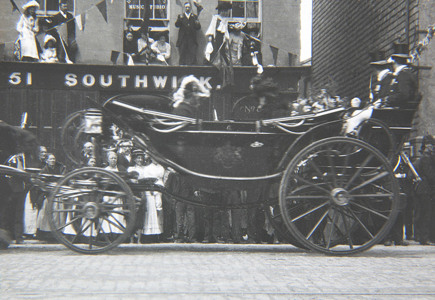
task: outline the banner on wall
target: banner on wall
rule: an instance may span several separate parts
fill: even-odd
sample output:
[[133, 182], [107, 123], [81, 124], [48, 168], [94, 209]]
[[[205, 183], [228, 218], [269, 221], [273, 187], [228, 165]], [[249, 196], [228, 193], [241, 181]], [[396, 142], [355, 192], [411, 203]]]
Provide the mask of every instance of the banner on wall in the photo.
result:
[[[0, 62], [0, 90], [24, 88], [29, 89], [66, 90], [88, 90], [126, 92], [157, 91], [172, 92], [178, 85], [183, 76], [194, 75], [209, 89], [216, 88], [219, 78], [218, 70], [214, 67], [196, 66], [155, 66], [95, 65], [69, 64], [66, 69], [64, 64], [29, 63], [21, 62]], [[309, 73], [310, 67], [273, 67], [264, 69], [264, 76], [273, 78], [283, 90], [290, 88], [297, 90], [298, 81], [302, 75]], [[234, 93], [248, 91], [251, 78], [257, 75], [255, 67], [234, 67], [235, 81]], [[117, 51], [113, 51], [111, 57], [114, 62], [121, 53]]]

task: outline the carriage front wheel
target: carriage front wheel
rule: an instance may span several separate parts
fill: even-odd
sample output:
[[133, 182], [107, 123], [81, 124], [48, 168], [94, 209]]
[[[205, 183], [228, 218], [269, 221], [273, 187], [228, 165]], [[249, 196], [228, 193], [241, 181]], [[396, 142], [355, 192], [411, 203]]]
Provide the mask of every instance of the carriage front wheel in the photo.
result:
[[100, 168], [82, 168], [69, 173], [59, 181], [50, 194], [48, 201], [49, 220], [52, 232], [58, 241], [76, 252], [88, 254], [94, 254], [107, 251], [117, 246], [130, 237], [135, 225], [136, 207], [134, 196], [129, 186], [121, 177], [114, 173]]
[[378, 150], [364, 141], [346, 137], [332, 137], [315, 142], [301, 150], [291, 161], [287, 167], [281, 180], [279, 201], [285, 224], [291, 233], [301, 244], [310, 249], [328, 254], [349, 254], [363, 251], [382, 241], [393, 225], [397, 216], [399, 204], [399, 187], [389, 162], [385, 156]]

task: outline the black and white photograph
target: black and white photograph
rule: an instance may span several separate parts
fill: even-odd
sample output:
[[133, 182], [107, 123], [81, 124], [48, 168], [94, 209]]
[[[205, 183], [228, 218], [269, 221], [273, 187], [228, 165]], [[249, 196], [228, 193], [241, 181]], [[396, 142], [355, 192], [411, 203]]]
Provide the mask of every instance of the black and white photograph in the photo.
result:
[[435, 40], [435, 0], [0, 0], [0, 299], [435, 299]]

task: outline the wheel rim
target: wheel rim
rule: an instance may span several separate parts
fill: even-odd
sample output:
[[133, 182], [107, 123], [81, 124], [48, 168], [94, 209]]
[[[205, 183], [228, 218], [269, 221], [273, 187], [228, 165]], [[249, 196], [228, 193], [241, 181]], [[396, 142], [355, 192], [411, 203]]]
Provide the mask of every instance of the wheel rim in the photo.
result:
[[362, 140], [368, 143], [373, 146], [377, 149], [385, 156], [386, 156], [391, 162], [394, 158], [396, 143], [394, 136], [392, 132], [386, 124], [379, 120], [375, 119], [368, 119], [358, 126], [358, 134], [357, 138]]
[[67, 120], [62, 127], [61, 136], [61, 144], [65, 154], [68, 159], [73, 163], [77, 165], [80, 163], [80, 154], [81, 148], [76, 145], [83, 145], [86, 140], [86, 136], [83, 131], [84, 128], [83, 117], [87, 110], [84, 110], [73, 113]]
[[289, 164], [282, 179], [280, 189], [280, 205], [286, 226], [295, 238], [303, 245], [310, 249], [330, 254], [346, 254], [359, 252], [369, 248], [382, 240], [391, 228], [397, 215], [398, 210], [399, 188], [388, 160], [377, 149], [362, 141], [344, 137], [334, 137], [322, 140], [312, 144], [305, 148], [296, 155]]
[[48, 210], [51, 229], [57, 240], [72, 250], [82, 253], [100, 253], [112, 249], [128, 238], [133, 230], [135, 222], [135, 203], [130, 187], [117, 175], [104, 169], [94, 168], [83, 168], [66, 175], [56, 186], [50, 194], [48, 201]]
[[278, 238], [281, 243], [288, 243], [293, 245], [299, 248], [307, 249], [296, 239], [292, 235], [289, 231], [284, 221], [280, 208], [278, 201], [279, 182], [270, 185], [269, 190], [269, 196], [271, 196], [271, 193], [275, 193], [273, 199], [277, 199], [269, 205], [266, 205], [264, 208], [268, 220], [274, 229], [276, 235], [277, 233]]

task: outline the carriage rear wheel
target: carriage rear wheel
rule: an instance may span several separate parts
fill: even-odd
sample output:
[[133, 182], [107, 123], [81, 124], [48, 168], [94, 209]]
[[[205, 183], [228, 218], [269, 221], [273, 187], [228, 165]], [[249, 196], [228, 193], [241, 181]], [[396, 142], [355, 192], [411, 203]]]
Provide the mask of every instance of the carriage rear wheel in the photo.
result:
[[310, 249], [324, 253], [338, 255], [356, 253], [365, 250], [382, 241], [393, 225], [398, 212], [399, 202], [399, 188], [392, 169], [388, 160], [381, 152], [364, 141], [345, 137], [333, 137], [318, 141], [304, 148], [292, 159], [284, 173], [280, 188], [280, 207], [285, 224], [292, 235], [304, 246]]
[[125, 181], [116, 174], [100, 168], [82, 168], [69, 173], [59, 181], [50, 194], [48, 201], [49, 220], [52, 232], [58, 241], [76, 252], [88, 254], [95, 254], [110, 250], [129, 238], [135, 226], [136, 210], [135, 200], [132, 191]]
[[357, 138], [362, 140], [368, 143], [373, 146], [377, 149], [392, 162], [395, 158], [396, 150], [396, 141], [393, 133], [387, 124], [379, 120], [371, 118], [361, 123], [357, 128], [358, 134]]
[[293, 245], [299, 248], [308, 249], [301, 244], [298, 240], [294, 238], [290, 232], [285, 224], [280, 208], [278, 201], [279, 186], [279, 182], [271, 184], [269, 193], [269, 197], [277, 200], [272, 202], [270, 205], [265, 205], [264, 209], [269, 222], [273, 227], [278, 238], [280, 242], [284, 243], [288, 243]]
[[75, 164], [78, 165], [80, 164], [80, 152], [82, 148], [77, 145], [83, 145], [87, 138], [86, 134], [84, 132], [84, 115], [86, 112], [86, 110], [81, 110], [69, 115], [62, 128], [61, 135], [61, 144], [65, 154], [68, 159]]

